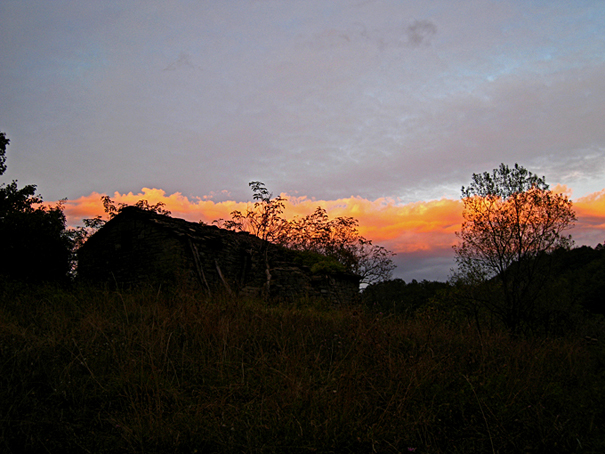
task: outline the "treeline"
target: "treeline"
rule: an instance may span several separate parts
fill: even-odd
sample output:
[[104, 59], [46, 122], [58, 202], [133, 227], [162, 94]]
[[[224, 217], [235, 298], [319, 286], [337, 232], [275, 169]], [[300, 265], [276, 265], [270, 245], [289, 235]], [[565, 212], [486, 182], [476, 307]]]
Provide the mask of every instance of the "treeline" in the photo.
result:
[[[559, 248], [549, 255], [550, 260], [547, 279], [543, 284], [543, 288], [537, 305], [552, 314], [558, 313], [560, 320], [570, 324], [573, 320], [580, 321], [584, 316], [597, 315], [605, 315], [605, 246], [600, 244], [595, 247], [583, 246], [569, 249]], [[362, 301], [366, 307], [375, 311], [412, 317], [431, 306], [450, 310], [456, 308], [472, 313], [480, 309], [478, 301], [482, 292], [488, 293], [494, 291], [493, 287], [483, 288], [479, 285], [470, 288], [458, 282], [422, 281], [413, 280], [407, 283], [401, 279], [393, 279], [370, 285], [363, 290]], [[541, 321], [546, 323], [548, 318]]]
[[573, 305], [577, 305], [592, 313], [605, 315], [605, 247], [602, 243], [593, 248], [584, 246], [568, 250], [561, 249], [554, 252], [553, 256], [552, 283], [549, 297], [553, 300], [567, 300]]
[[435, 299], [447, 294], [451, 287], [449, 283], [445, 282], [423, 280], [419, 282], [415, 279], [408, 283], [401, 279], [394, 279], [370, 285], [363, 290], [362, 296], [362, 300], [365, 306], [374, 311], [407, 316], [412, 317], [421, 309], [426, 307]]

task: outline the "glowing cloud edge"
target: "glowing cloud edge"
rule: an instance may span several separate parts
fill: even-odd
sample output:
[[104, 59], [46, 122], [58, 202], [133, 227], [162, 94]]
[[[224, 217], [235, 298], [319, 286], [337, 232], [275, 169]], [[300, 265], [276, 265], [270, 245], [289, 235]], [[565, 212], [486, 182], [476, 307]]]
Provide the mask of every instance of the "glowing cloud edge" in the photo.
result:
[[[395, 199], [385, 198], [370, 200], [356, 196], [332, 200], [316, 200], [301, 196], [280, 195], [287, 199], [284, 215], [288, 218], [309, 214], [319, 206], [327, 210], [330, 217], [349, 216], [358, 219], [360, 233], [377, 244], [382, 245], [396, 253], [429, 256], [451, 256], [451, 246], [457, 243], [456, 233], [462, 222], [462, 201], [445, 198], [404, 204]], [[164, 190], [155, 188], [144, 188], [138, 193], [121, 194], [117, 192], [109, 196], [117, 203], [134, 204], [143, 198], [151, 204], [164, 203], [172, 216], [195, 222], [200, 221], [208, 223], [220, 218], [228, 219], [232, 211], [245, 209], [251, 202], [224, 201], [216, 202], [209, 198], [189, 198], [178, 192], [168, 195]], [[578, 220], [575, 227], [570, 231], [577, 245], [593, 246], [605, 240], [605, 189], [572, 201]], [[82, 219], [104, 214], [101, 198], [104, 194], [93, 192], [91, 194], [62, 202], [69, 227], [82, 226]], [[558, 185], [553, 190], [569, 195], [571, 191], [567, 187]]]

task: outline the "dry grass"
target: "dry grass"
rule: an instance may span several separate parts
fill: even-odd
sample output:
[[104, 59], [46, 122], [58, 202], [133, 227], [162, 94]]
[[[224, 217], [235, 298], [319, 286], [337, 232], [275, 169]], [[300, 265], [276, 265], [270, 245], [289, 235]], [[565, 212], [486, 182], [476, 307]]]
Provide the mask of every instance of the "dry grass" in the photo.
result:
[[429, 310], [410, 320], [368, 312], [360, 308], [333, 309], [312, 301], [294, 305], [270, 305], [219, 298], [209, 302], [185, 292], [142, 291], [121, 293], [84, 288], [64, 290], [6, 286], [0, 297], [0, 452], [189, 453], [291, 453], [302, 452], [407, 453], [530, 453], [605, 452], [605, 355], [602, 343], [587, 343], [581, 337], [512, 339], [503, 331], [490, 331], [479, 337], [474, 329], [446, 314]]

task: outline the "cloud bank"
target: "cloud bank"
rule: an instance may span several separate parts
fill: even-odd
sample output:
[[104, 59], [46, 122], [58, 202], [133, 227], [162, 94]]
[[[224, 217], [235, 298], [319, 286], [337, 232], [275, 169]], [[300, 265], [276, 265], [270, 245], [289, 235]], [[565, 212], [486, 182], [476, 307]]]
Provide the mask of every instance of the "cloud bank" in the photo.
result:
[[170, 3], [136, 0], [125, 2], [51, 2], [44, 0], [0, 2], [0, 126], [11, 138], [7, 178], [35, 184], [48, 199], [75, 198], [83, 194], [138, 191], [141, 187], [154, 187], [191, 196], [234, 188], [233, 198], [246, 198], [245, 183], [256, 178], [281, 191], [329, 201], [355, 195], [370, 200], [390, 197], [403, 203], [454, 197], [472, 174], [514, 162], [573, 188], [579, 196], [605, 188], [605, 38], [605, 3], [586, 0], [552, 1], [431, 0], [422, 2], [337, 0], [205, 2], [185, 0]]
[[[281, 193], [287, 200], [284, 215], [288, 218], [307, 215], [320, 206], [326, 209], [330, 217], [351, 216], [358, 220], [360, 233], [365, 237], [397, 254], [395, 276], [408, 279], [446, 280], [453, 265], [453, 255], [452, 246], [458, 242], [454, 232], [459, 231], [462, 220], [462, 201], [444, 198], [425, 202], [406, 203], [384, 198], [372, 200], [356, 197], [327, 200], [317, 200], [302, 196], [290, 196]], [[121, 194], [117, 191], [110, 197], [117, 203], [134, 204], [143, 198], [152, 204], [163, 202], [172, 216], [195, 222], [202, 221], [208, 223], [220, 219], [228, 219], [232, 211], [246, 209], [252, 202], [221, 201], [215, 202], [212, 197], [191, 199], [177, 192], [169, 195], [162, 189], [143, 188], [141, 192]], [[595, 246], [599, 243], [605, 243], [605, 189], [573, 201], [578, 220], [574, 229], [570, 231], [577, 245]], [[82, 219], [104, 214], [101, 198], [104, 194], [92, 193], [86, 196], [64, 202], [65, 212], [70, 226], [81, 225]], [[568, 192], [567, 188], [557, 185], [555, 192]]]

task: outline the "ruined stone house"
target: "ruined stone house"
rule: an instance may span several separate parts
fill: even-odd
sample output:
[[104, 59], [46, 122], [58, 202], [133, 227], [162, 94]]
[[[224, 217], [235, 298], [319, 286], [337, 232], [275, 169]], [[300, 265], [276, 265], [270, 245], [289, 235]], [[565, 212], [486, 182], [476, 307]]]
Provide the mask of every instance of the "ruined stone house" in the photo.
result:
[[221, 292], [240, 296], [290, 300], [308, 297], [315, 298], [320, 297], [337, 304], [355, 301], [359, 292], [359, 277], [351, 273], [335, 272], [313, 272], [297, 260], [297, 253], [262, 240], [248, 233], [225, 230], [215, 226], [190, 222], [133, 207], [126, 207], [87, 240], [78, 252], [78, 277], [84, 280], [113, 283], [121, 286], [146, 285], [189, 285], [211, 295]]

